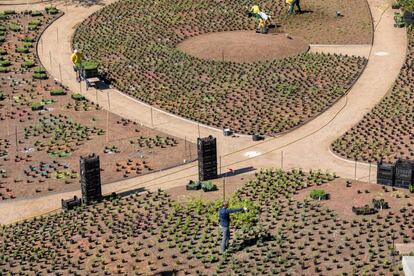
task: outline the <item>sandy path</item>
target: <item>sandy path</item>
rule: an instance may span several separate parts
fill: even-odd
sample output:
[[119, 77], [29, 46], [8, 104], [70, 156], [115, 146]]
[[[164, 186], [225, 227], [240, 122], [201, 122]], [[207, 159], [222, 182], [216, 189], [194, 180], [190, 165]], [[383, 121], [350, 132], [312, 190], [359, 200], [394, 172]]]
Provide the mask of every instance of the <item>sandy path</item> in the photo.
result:
[[[254, 143], [247, 137], [231, 138], [225, 137], [218, 131], [156, 110], [149, 107], [113, 89], [102, 91], [91, 89], [86, 93], [84, 85], [80, 86], [75, 80], [69, 59], [70, 51], [70, 39], [78, 23], [102, 6], [80, 7], [61, 7], [66, 14], [45, 31], [38, 46], [41, 61], [52, 76], [61, 81], [75, 92], [81, 91], [90, 99], [99, 102], [103, 107], [108, 108], [107, 98], [109, 93], [111, 111], [115, 113], [166, 133], [194, 141], [199, 135], [204, 136], [211, 134], [217, 137], [223, 170], [229, 168], [233, 169], [251, 167], [259, 168], [266, 167], [281, 167], [285, 168], [300, 167], [306, 169], [318, 168], [336, 172], [340, 176], [350, 178], [356, 177], [363, 180], [368, 180], [370, 165], [351, 162], [334, 156], [329, 149], [330, 143], [359, 121], [390, 89], [404, 61], [407, 44], [405, 30], [393, 28], [393, 12], [390, 8], [391, 0], [369, 0], [376, 28], [374, 43], [369, 55], [369, 61], [365, 71], [346, 97], [309, 123], [285, 135], [266, 140], [260, 143]], [[141, 187], [156, 188], [168, 188], [184, 185], [186, 180], [197, 174], [197, 168], [192, 164], [162, 172], [104, 186], [104, 193]], [[0, 203], [0, 223], [7, 223], [27, 217], [36, 215], [60, 207], [60, 199], [72, 196], [75, 192], [69, 192], [32, 199], [24, 199]], [[361, 53], [361, 48], [367, 56], [366, 47], [358, 46], [318, 46], [326, 51], [330, 48], [336, 53], [355, 54]]]

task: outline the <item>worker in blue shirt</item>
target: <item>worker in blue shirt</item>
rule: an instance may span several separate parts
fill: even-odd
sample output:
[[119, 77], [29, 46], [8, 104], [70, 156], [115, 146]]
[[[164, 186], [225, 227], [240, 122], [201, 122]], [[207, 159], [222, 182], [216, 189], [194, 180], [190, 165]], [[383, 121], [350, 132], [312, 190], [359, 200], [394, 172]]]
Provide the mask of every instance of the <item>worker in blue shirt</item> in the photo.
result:
[[219, 212], [219, 221], [221, 229], [222, 234], [221, 249], [222, 254], [227, 249], [230, 237], [230, 214], [242, 211], [247, 211], [247, 208], [243, 207], [244, 208], [228, 209], [228, 203], [224, 202]]

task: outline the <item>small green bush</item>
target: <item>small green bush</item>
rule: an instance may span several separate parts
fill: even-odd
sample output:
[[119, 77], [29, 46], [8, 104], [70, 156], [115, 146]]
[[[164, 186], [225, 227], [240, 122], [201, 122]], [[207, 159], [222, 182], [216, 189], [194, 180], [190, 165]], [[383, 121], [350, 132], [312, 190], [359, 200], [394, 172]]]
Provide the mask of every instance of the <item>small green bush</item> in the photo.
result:
[[6, 38], [5, 40], [5, 36], [0, 36], [0, 42], [5, 42]]
[[23, 45], [23, 47], [28, 48], [32, 48], [33, 46], [33, 44], [29, 42], [24, 42]]
[[41, 102], [43, 105], [50, 105], [54, 103], [54, 100], [50, 99], [42, 99]]
[[82, 63], [82, 67], [86, 70], [93, 70], [98, 68], [98, 63], [97, 63], [93, 61], [86, 61]]
[[10, 30], [11, 30], [15, 32], [19, 32], [21, 30], [21, 26], [19, 24], [13, 23], [9, 25]]
[[56, 14], [60, 11], [55, 7], [53, 6], [48, 6], [46, 7], [45, 8], [45, 9], [48, 14], [53, 14], [51, 15]]
[[6, 31], [6, 27], [2, 25], [0, 25], [0, 31]]
[[0, 15], [0, 20], [7, 20], [8, 18], [9, 17], [5, 14], [3, 13], [5, 12], [1, 12]]
[[35, 17], [40, 16], [44, 15], [43, 14], [41, 11], [35, 10], [37, 11], [32, 11], [31, 16]]
[[16, 12], [15, 10], [6, 10], [5, 9], [4, 14], [8, 15], [12, 15], [17, 13]]
[[33, 102], [33, 104], [32, 102], [30, 106], [32, 110], [32, 111], [36, 111], [41, 110], [44, 108], [44, 104], [41, 102]]
[[40, 67], [35, 67], [33, 70], [34, 73], [46, 73], [46, 70], [44, 68]]
[[0, 101], [6, 100], [5, 99], [6, 97], [2, 91], [0, 91]]
[[26, 36], [22, 38], [22, 41], [25, 42], [34, 42], [34, 39], [30, 37]]
[[327, 195], [326, 191], [321, 189], [316, 189], [311, 191], [310, 196], [312, 199], [319, 200], [326, 199]]
[[0, 73], [6, 73], [10, 72], [10, 71], [9, 67], [0, 67]]
[[35, 64], [35, 62], [31, 60], [25, 60], [22, 64], [21, 66], [24, 68], [30, 68], [34, 66]]
[[10, 64], [12, 63], [8, 60], [0, 60], [0, 66], [5, 67], [12, 65]]
[[81, 101], [85, 100], [85, 96], [81, 95], [83, 94], [77, 93], [73, 93], [71, 96], [71, 98], [75, 100], [76, 101]]
[[43, 73], [34, 73], [32, 77], [33, 77], [33, 79], [43, 80], [48, 79], [48, 78], [47, 74]]
[[54, 89], [50, 91], [50, 95], [53, 96], [57, 96], [66, 95], [67, 93], [64, 89], [60, 88], [56, 89]]
[[5, 49], [1, 48], [0, 49], [0, 55], [6, 55], [7, 53], [7, 51]]
[[39, 20], [33, 20], [29, 22], [29, 25], [34, 25], [38, 26], [41, 25], [41, 21]]
[[29, 53], [29, 49], [25, 47], [17, 47], [16, 50], [17, 53]]
[[37, 30], [38, 29], [37, 25], [28, 25], [28, 29], [31, 31]]
[[208, 181], [206, 182], [202, 182], [201, 187], [204, 192], [214, 191], [218, 190], [216, 185], [211, 182], [212, 181]]

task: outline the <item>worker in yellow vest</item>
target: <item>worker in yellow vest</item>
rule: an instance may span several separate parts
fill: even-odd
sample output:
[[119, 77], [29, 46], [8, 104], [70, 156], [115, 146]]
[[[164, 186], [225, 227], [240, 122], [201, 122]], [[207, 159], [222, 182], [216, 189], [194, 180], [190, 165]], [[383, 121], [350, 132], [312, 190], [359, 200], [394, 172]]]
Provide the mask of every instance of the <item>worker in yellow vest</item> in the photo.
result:
[[75, 70], [77, 80], [80, 81], [80, 70], [83, 60], [83, 53], [77, 49], [76, 48], [71, 56], [71, 60], [73, 64], [74, 72]]
[[271, 24], [271, 20], [269, 16], [264, 12], [260, 12], [258, 13], [259, 17], [259, 22], [258, 27], [256, 31], [258, 33], [267, 34], [269, 30], [269, 25]]
[[257, 17], [257, 16], [259, 13], [261, 11], [259, 6], [257, 5], [253, 5], [250, 11], [251, 12], [253, 16]]

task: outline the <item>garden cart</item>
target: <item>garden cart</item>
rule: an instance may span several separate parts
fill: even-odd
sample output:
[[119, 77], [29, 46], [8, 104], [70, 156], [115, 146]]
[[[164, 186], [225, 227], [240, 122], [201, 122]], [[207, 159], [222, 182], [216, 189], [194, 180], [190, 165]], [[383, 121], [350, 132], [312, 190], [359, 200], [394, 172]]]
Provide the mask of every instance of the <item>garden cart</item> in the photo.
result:
[[88, 90], [88, 88], [95, 85], [100, 81], [99, 76], [98, 70], [98, 66], [97, 64], [93, 62], [88, 61], [83, 63], [82, 64], [79, 69], [78, 67], [79, 73], [79, 82], [84, 81], [85, 81], [86, 85], [86, 89]]

